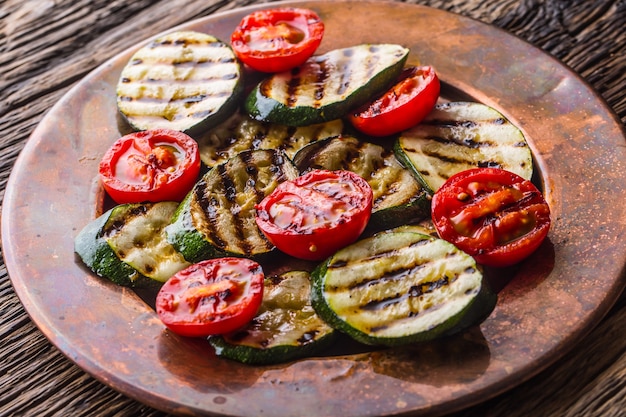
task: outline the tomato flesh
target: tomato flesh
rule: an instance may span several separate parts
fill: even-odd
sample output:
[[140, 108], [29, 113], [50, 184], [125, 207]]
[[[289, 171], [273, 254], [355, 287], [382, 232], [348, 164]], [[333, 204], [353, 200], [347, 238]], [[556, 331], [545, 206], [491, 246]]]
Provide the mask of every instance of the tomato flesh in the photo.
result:
[[258, 71], [265, 72], [279, 72], [289, 70], [302, 64], [316, 51], [320, 44], [324, 33], [324, 24], [316, 13], [311, 10], [299, 8], [276, 8], [265, 10], [256, 11], [244, 17], [231, 36], [231, 45], [238, 58], [245, 64]]
[[282, 183], [260, 203], [256, 205], [256, 222], [260, 229], [272, 244], [283, 252], [300, 259], [311, 260], [321, 260], [331, 255], [339, 249], [355, 241], [364, 230], [371, 215], [373, 193], [371, 187], [363, 178], [349, 171], [314, 170], [294, 180]]
[[530, 182], [513, 173], [495, 168], [477, 168], [461, 172], [449, 178], [433, 197], [431, 214], [433, 222], [440, 236], [474, 257], [478, 262], [485, 265], [501, 267], [515, 264], [526, 258], [538, 248], [547, 235], [551, 224], [549, 206], [538, 189]]
[[215, 258], [195, 264], [177, 273], [164, 284], [157, 295], [156, 302], [156, 311], [162, 322], [173, 332], [183, 336], [200, 337], [231, 332], [245, 325], [255, 316], [262, 301], [264, 275], [259, 264], [251, 260], [243, 258]]
[[100, 163], [99, 172], [103, 186], [114, 201], [119, 204], [130, 203], [168, 201], [181, 201], [197, 180], [201, 164], [198, 146], [195, 140], [182, 132], [164, 129], [157, 129], [132, 133], [117, 140], [104, 155]]
[[388, 136], [410, 128], [418, 124], [432, 111], [439, 97], [440, 91], [440, 82], [434, 69], [430, 66], [405, 68], [398, 81], [395, 85], [380, 97], [368, 104], [356, 110], [350, 117], [350, 121], [356, 129], [368, 135], [379, 137]]

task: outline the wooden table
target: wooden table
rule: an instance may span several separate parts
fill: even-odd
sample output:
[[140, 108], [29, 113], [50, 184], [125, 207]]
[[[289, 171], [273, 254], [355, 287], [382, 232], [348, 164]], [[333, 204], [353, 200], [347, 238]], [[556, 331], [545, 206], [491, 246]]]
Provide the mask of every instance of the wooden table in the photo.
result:
[[[205, 0], [164, 0], [156, 1], [76, 0], [72, 1], [4, 0], [0, 4], [0, 138], [2, 149], [0, 160], [0, 191], [3, 195], [13, 163], [31, 133], [48, 109], [87, 73], [124, 49], [165, 29], [198, 17], [254, 3], [246, 0], [223, 1]], [[626, 2], [619, 0], [576, 0], [571, 2], [499, 0], [419, 0], [413, 2], [465, 15], [502, 28], [524, 39], [564, 62], [591, 84], [624, 123], [626, 118]], [[114, 391], [85, 373], [48, 342], [31, 321], [14, 292], [3, 263], [0, 272], [0, 416], [159, 416], [164, 414]], [[626, 319], [626, 298], [623, 294], [611, 311], [587, 337], [556, 363], [536, 376], [508, 392], [467, 410], [458, 412], [453, 416], [626, 416], [626, 339], [623, 332]]]

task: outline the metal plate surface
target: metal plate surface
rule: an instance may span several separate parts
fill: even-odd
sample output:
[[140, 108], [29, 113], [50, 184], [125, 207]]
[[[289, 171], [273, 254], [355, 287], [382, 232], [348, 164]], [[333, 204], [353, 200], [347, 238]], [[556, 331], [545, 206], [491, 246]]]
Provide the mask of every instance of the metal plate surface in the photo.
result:
[[[15, 291], [39, 329], [68, 357], [86, 371], [122, 393], [157, 408], [179, 414], [247, 416], [335, 416], [438, 415], [466, 407], [507, 390], [553, 363], [593, 328], [607, 312], [625, 286], [626, 184], [626, 148], [623, 127], [605, 103], [582, 79], [552, 57], [497, 28], [444, 11], [400, 3], [368, 2], [310, 2], [292, 3], [318, 11], [327, 26], [321, 51], [363, 43], [399, 43], [411, 48], [410, 62], [434, 65], [445, 85], [445, 94], [469, 98], [495, 107], [522, 129], [533, 151], [540, 184], [553, 212], [553, 226], [548, 239], [537, 253], [518, 267], [500, 271], [494, 279], [500, 295], [495, 311], [482, 325], [454, 338], [413, 346], [310, 358], [275, 366], [248, 366], [217, 358], [205, 341], [184, 339], [166, 332], [151, 307], [131, 290], [118, 287], [90, 274], [73, 254], [73, 240], [79, 230], [93, 218], [102, 199], [96, 169], [102, 154], [120, 134], [115, 103], [115, 86], [122, 68], [136, 48], [120, 54], [82, 80], [45, 116], [28, 141], [13, 170], [6, 190], [2, 220], [2, 241], [5, 260]], [[257, 6], [214, 15], [186, 24], [182, 28], [206, 32], [226, 40], [241, 18]]]

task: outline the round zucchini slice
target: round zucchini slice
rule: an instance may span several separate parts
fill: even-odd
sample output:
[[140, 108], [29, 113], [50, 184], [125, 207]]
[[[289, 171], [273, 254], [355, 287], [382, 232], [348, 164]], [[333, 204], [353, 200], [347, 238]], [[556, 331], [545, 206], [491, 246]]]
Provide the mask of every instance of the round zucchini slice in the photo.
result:
[[313, 56], [301, 66], [293, 70], [274, 74], [260, 82], [246, 98], [245, 109], [253, 119], [266, 122], [273, 122], [291, 126], [302, 126], [321, 123], [343, 117], [351, 110], [363, 104], [376, 95], [385, 91], [401, 72], [409, 54], [409, 50], [401, 45], [391, 44], [363, 44], [355, 46], [333, 50], [321, 55]]
[[341, 250], [315, 269], [312, 274], [312, 304], [319, 315], [332, 326], [364, 344], [373, 345], [393, 346], [429, 340], [461, 331], [481, 321], [488, 316], [495, 306], [497, 296], [489, 288], [480, 269], [472, 257], [459, 250], [453, 245], [441, 239], [419, 233], [390, 231], [362, 240]]
[[191, 135], [218, 124], [234, 113], [243, 94], [242, 68], [229, 45], [210, 35], [191, 31], [178, 31], [159, 37], [137, 51], [123, 69], [117, 85], [117, 105], [120, 112], [134, 130], [145, 130], [159, 128], [165, 128], [182, 131]]
[[159, 203], [129, 204], [119, 205], [109, 210], [85, 226], [76, 237], [74, 244], [75, 251], [88, 268], [100, 276], [106, 278], [119, 285], [133, 287], [146, 287], [159, 286], [171, 276], [189, 265], [180, 254], [166, 240], [163, 230], [170, 220], [178, 205], [178, 202], [161, 202]]
[[522, 132], [498, 111], [481, 103], [471, 102], [452, 102], [440, 104], [418, 125], [402, 133], [396, 143], [395, 150], [398, 157], [404, 164], [414, 170], [435, 193], [450, 176], [464, 170], [480, 167], [492, 167], [511, 171], [530, 181], [533, 174], [533, 164], [531, 152]]
[[280, 275], [266, 278], [262, 305], [257, 315], [250, 324], [235, 332], [225, 335], [209, 337], [209, 342], [214, 348], [217, 355], [249, 364], [269, 364], [289, 361], [294, 359], [313, 355], [332, 344], [337, 333], [317, 315], [310, 302], [310, 280], [309, 273], [304, 271], [290, 271]]

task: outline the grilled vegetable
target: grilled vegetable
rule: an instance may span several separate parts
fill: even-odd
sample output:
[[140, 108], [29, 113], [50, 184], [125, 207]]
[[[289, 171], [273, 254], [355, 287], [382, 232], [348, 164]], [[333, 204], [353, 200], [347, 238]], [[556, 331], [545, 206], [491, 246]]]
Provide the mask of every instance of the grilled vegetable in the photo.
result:
[[353, 126], [361, 132], [371, 136], [380, 137], [393, 135], [416, 125], [431, 112], [439, 97], [440, 89], [440, 82], [434, 69], [430, 66], [418, 67], [411, 66], [404, 69], [399, 79], [395, 85], [381, 96], [368, 103], [350, 114], [349, 119]]
[[304, 148], [295, 155], [294, 162], [301, 173], [316, 169], [339, 170], [349, 170], [364, 178], [372, 188], [374, 197], [369, 229], [374, 230], [380, 230], [419, 220], [430, 215], [430, 192], [409, 169], [404, 168], [396, 158], [393, 152], [385, 150], [382, 146], [362, 141], [350, 136], [343, 136], [339, 138], [315, 142]]
[[530, 149], [521, 131], [496, 110], [480, 103], [462, 102], [439, 104], [420, 124], [402, 133], [397, 143], [396, 150], [399, 158], [421, 175], [432, 191], [436, 191], [448, 178], [457, 173], [471, 168], [482, 167], [492, 167], [504, 169], [515, 173], [526, 179], [531, 179], [533, 170], [532, 159]]
[[289, 158], [293, 158], [296, 152], [307, 144], [320, 140], [341, 135], [344, 123], [339, 119], [324, 123], [298, 127], [289, 127], [284, 125], [272, 123], [264, 123], [251, 119], [246, 114], [237, 113], [231, 118], [198, 139], [201, 160], [209, 167], [219, 164], [234, 156], [238, 153], [245, 150], [270, 149], [278, 149], [284, 151]]
[[164, 129], [157, 129], [131, 133], [120, 138], [109, 148], [101, 160], [99, 166], [100, 181], [108, 194], [117, 204], [166, 201], [181, 201], [197, 181], [202, 166], [197, 142], [189, 136], [179, 131]]
[[314, 53], [321, 43], [324, 32], [324, 24], [318, 15], [313, 11], [308, 9], [289, 7], [283, 7], [253, 11], [244, 17], [231, 35], [231, 44], [239, 59], [245, 64], [258, 71], [267, 72], [276, 72], [285, 71], [302, 64]]
[[243, 151], [222, 164], [216, 166], [206, 173], [183, 201], [175, 214], [171, 224], [165, 228], [167, 238], [184, 256], [188, 261], [193, 262], [212, 257], [223, 256], [237, 256], [254, 257], [269, 253], [274, 248], [261, 233], [255, 223], [255, 206], [280, 183], [297, 177], [299, 172], [283, 152], [272, 150]]
[[350, 171], [313, 170], [293, 180], [282, 183], [256, 207], [256, 223], [267, 239], [283, 252], [299, 259], [318, 261], [325, 259], [339, 249], [357, 240], [365, 229], [371, 216], [372, 198], [372, 190], [368, 183], [361, 177]]
[[210, 35], [189, 31], [182, 31], [168, 34], [156, 39], [136, 52], [122, 71], [117, 87], [117, 105], [121, 113], [135, 130], [145, 130], [159, 128], [166, 128], [194, 134], [206, 127], [211, 127], [224, 120], [234, 112], [243, 93], [242, 69], [230, 46]]
[[200, 337], [231, 332], [247, 324], [255, 315], [261, 304], [263, 293], [264, 273], [261, 266], [251, 259], [228, 257], [209, 259], [196, 263], [177, 273], [161, 287], [157, 295], [155, 305], [156, 311], [163, 324], [173, 332], [182, 336]]
[[351, 110], [361, 105], [376, 95], [385, 91], [401, 72], [408, 56], [409, 50], [399, 45], [389, 44], [368, 44], [330, 51], [325, 54], [312, 57], [301, 66], [290, 71], [275, 74], [259, 83], [246, 99], [245, 108], [252, 118], [262, 121], [268, 121], [293, 126], [310, 125], [341, 118]]
[[159, 285], [177, 272], [189, 265], [180, 254], [166, 240], [163, 229], [169, 222], [179, 203], [175, 202], [160, 202], [162, 203], [127, 204], [114, 207], [87, 225], [75, 238], [75, 251], [87, 266], [98, 275], [109, 279], [119, 285], [135, 287], [155, 286]]
[[310, 303], [310, 288], [309, 273], [302, 271], [290, 271], [277, 276], [267, 277], [264, 286], [263, 300], [257, 315], [248, 325], [237, 331], [220, 336], [213, 336], [208, 339], [210, 344], [214, 347], [217, 355], [250, 364], [267, 364], [285, 362], [298, 358], [313, 355], [329, 345], [335, 340], [336, 332], [316, 314]]
[[398, 231], [389, 231], [360, 241], [341, 250], [314, 270], [312, 274], [312, 304], [319, 315], [333, 327], [346, 333], [358, 341], [366, 344], [392, 346], [428, 340], [460, 331], [483, 320], [495, 307], [496, 295], [489, 289], [474, 259], [444, 240], [418, 233]]
[[474, 257], [481, 264], [500, 267], [513, 265], [530, 256], [541, 244], [548, 234], [551, 223], [549, 206], [539, 190], [531, 181], [526, 180], [511, 172], [495, 168], [477, 168], [458, 173], [446, 181], [433, 197], [432, 204], [432, 221], [439, 235]]

